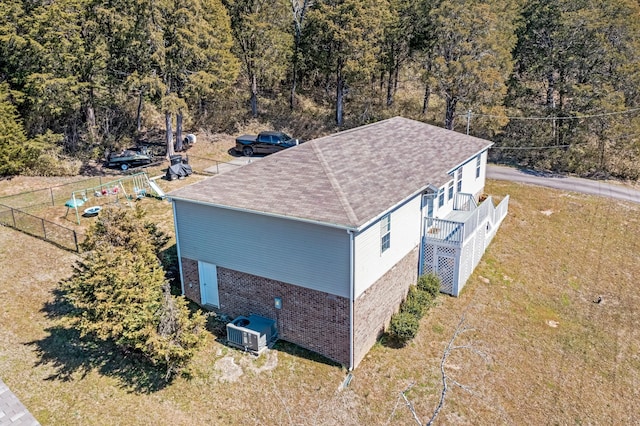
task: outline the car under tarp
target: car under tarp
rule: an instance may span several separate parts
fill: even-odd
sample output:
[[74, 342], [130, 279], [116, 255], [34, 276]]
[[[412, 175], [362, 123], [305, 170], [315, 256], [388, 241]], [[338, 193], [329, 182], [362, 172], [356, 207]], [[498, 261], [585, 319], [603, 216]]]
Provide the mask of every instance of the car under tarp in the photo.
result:
[[181, 162], [181, 163], [174, 164], [168, 167], [167, 171], [165, 176], [167, 180], [171, 180], [180, 179], [188, 176], [193, 173], [191, 166], [187, 164]]

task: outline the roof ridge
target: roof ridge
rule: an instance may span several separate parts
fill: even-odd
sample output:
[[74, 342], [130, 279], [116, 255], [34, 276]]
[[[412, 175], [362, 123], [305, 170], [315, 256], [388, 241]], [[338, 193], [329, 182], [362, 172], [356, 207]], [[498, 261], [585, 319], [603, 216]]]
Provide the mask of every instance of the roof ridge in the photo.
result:
[[[357, 131], [361, 131], [370, 127], [382, 125], [383, 124], [394, 120], [399, 119], [410, 121], [418, 121], [399, 116], [395, 116], [381, 120], [356, 127], [343, 130], [314, 139], [313, 140], [327, 139], [332, 138], [344, 136], [346, 134], [351, 133]], [[418, 122], [421, 123], [426, 124], [428, 123]]]
[[332, 188], [349, 219], [354, 224], [358, 224], [358, 217], [348, 201], [347, 197], [343, 192], [333, 172], [321, 151], [315, 143], [310, 143], [311, 146], [318, 159], [323, 170], [330, 183]]

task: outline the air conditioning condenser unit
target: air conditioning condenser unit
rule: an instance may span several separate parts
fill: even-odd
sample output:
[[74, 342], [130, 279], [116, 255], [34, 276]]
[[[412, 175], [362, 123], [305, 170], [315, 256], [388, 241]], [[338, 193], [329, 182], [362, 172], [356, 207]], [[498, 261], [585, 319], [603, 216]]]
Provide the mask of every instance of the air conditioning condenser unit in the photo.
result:
[[255, 315], [249, 315], [248, 317], [242, 316], [237, 316], [234, 320], [227, 324], [227, 340], [230, 345], [258, 354], [268, 347], [269, 344], [276, 340], [277, 336], [277, 330], [275, 320], [270, 319]]

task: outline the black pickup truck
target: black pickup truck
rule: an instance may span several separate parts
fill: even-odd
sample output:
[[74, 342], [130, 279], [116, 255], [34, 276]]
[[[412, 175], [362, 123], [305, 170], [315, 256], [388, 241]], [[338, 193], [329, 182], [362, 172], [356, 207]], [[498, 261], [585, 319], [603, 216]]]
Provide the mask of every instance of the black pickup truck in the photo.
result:
[[251, 156], [255, 154], [270, 154], [288, 148], [295, 146], [301, 143], [298, 139], [294, 139], [282, 132], [272, 131], [265, 131], [255, 135], [244, 135], [236, 138], [236, 151], [241, 153], [246, 156]]

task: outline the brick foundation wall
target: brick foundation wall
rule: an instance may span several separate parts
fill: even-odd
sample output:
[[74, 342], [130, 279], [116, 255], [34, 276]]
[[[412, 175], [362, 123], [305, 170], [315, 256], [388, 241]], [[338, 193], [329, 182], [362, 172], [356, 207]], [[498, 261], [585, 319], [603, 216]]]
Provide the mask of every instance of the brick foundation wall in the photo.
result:
[[197, 261], [183, 257], [181, 258], [182, 266], [182, 273], [184, 293], [185, 297], [201, 305], [201, 300], [199, 276], [198, 263]]
[[418, 246], [356, 299], [354, 307], [354, 367], [357, 366], [377, 340], [388, 324], [392, 314], [398, 311], [399, 306], [406, 296], [409, 286], [417, 282], [419, 249]]
[[[323, 355], [346, 366], [349, 362], [349, 299], [310, 289], [224, 268], [218, 267], [218, 283], [220, 303], [220, 311], [233, 317], [240, 315], [255, 314], [276, 320], [280, 338]], [[282, 298], [282, 309], [275, 309], [274, 297]]]
[[[279, 338], [315, 352], [344, 365], [348, 365], [350, 356], [349, 337], [349, 299], [310, 289], [220, 267], [217, 267], [218, 289], [220, 307], [215, 312], [232, 316], [255, 314], [276, 320]], [[199, 304], [201, 300], [198, 267], [198, 262], [190, 259], [182, 258], [182, 266], [185, 296]], [[282, 309], [275, 309], [275, 297], [282, 298]]]
[[[217, 267], [219, 297], [220, 307], [217, 312], [231, 316], [255, 314], [276, 320], [280, 338], [323, 355], [348, 367], [350, 354], [349, 335], [349, 299], [342, 297], [224, 268]], [[355, 300], [354, 309], [354, 367], [358, 365], [381, 334], [405, 297], [410, 285], [416, 283], [419, 251], [417, 247]], [[199, 304], [201, 303], [198, 267], [198, 261], [182, 258], [182, 266], [185, 296]], [[282, 309], [275, 309], [274, 297], [282, 298]]]

